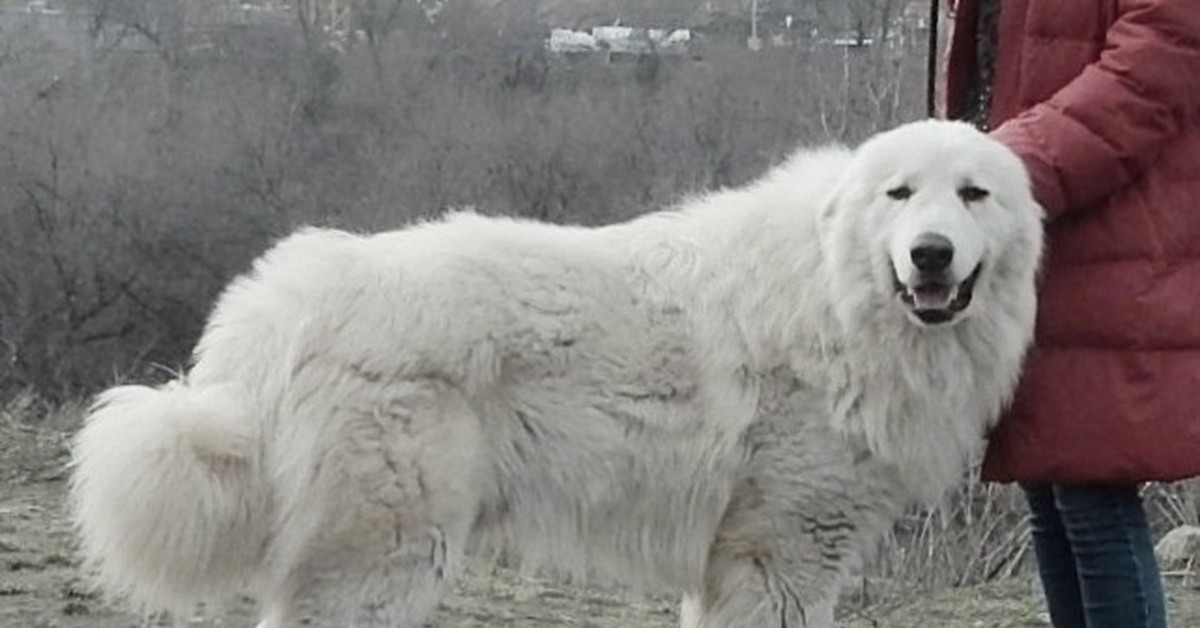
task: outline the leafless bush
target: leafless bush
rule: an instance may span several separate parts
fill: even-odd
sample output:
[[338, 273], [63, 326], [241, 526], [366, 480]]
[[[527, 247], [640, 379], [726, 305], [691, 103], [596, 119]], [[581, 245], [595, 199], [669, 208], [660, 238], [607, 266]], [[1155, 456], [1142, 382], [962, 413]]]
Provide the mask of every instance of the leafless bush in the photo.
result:
[[0, 104], [0, 268], [0, 392], [32, 388], [51, 398], [73, 397], [120, 378], [183, 363], [217, 291], [273, 238], [304, 222], [370, 229], [392, 227], [457, 206], [564, 222], [595, 224], [621, 219], [669, 204], [685, 192], [741, 183], [802, 142], [856, 139], [920, 113], [920, 92], [896, 70], [920, 68], [918, 48], [906, 55], [797, 46], [749, 53], [740, 42], [710, 41], [689, 58], [651, 56], [614, 64], [598, 58], [567, 60], [548, 56], [542, 44], [547, 29], [529, 3], [500, 3], [489, 9], [450, 2], [433, 23], [412, 4], [374, 0], [362, 15], [365, 37], [336, 39], [301, 23], [275, 21], [249, 26], [215, 24], [191, 39], [141, 11], [135, 0], [95, 3], [97, 14], [76, 36], [95, 35], [101, 22], [116, 22], [144, 36], [139, 50], [121, 49], [129, 40], [55, 48], [37, 35], [6, 40], [0, 78], [5, 88]]
[[[966, 586], [1028, 573], [1032, 567], [1028, 511], [1024, 497], [1016, 485], [986, 484], [971, 480], [949, 496], [939, 508], [912, 510], [895, 525], [846, 601], [850, 607], [859, 607], [950, 587]], [[1190, 482], [1146, 485], [1144, 496], [1148, 516], [1156, 537], [1180, 525], [1200, 525], [1200, 483]]]
[[1200, 526], [1200, 480], [1191, 480], [1182, 482], [1150, 484], [1144, 488], [1143, 495], [1147, 504], [1152, 526], [1156, 529], [1163, 532], [1182, 526]]

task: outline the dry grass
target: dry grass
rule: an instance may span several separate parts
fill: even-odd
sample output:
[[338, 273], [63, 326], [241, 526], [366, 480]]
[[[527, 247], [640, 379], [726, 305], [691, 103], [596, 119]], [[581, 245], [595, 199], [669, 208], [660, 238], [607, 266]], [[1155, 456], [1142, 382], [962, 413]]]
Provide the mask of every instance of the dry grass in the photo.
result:
[[[852, 608], [909, 599], [914, 595], [1011, 579], [1016, 576], [1031, 577], [1032, 570], [1029, 521], [1024, 497], [1015, 485], [987, 484], [974, 481], [965, 484], [949, 496], [939, 508], [911, 511], [895, 525], [864, 574], [854, 596], [845, 601]], [[1180, 525], [1196, 525], [1200, 510], [1200, 479], [1186, 482], [1147, 485], [1144, 491], [1147, 512], [1157, 537]], [[1164, 571], [1164, 578], [1179, 580], [1185, 585], [1193, 583], [1199, 575], [1186, 570]]]

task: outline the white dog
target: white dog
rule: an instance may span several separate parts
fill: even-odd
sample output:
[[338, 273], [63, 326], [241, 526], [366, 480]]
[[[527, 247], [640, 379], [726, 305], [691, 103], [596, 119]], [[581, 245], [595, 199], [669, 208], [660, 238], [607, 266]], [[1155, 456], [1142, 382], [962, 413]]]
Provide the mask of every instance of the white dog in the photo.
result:
[[567, 575], [596, 575], [684, 595], [682, 625], [694, 628], [830, 627], [839, 585], [907, 503], [936, 497], [958, 482], [1013, 390], [1035, 321], [1035, 271], [1042, 247], [1040, 215], [1021, 162], [1003, 146], [961, 123], [924, 121], [876, 136], [858, 148], [804, 151], [754, 184], [693, 199], [675, 209], [596, 230], [464, 214], [371, 237], [311, 228], [280, 242], [222, 295], [185, 377], [162, 388], [123, 386], [103, 393], [77, 439], [71, 502], [87, 563], [107, 590], [146, 608], [174, 608], [244, 590], [261, 601], [263, 628], [298, 626], [302, 600], [322, 625], [421, 627], [470, 554], [484, 553]]

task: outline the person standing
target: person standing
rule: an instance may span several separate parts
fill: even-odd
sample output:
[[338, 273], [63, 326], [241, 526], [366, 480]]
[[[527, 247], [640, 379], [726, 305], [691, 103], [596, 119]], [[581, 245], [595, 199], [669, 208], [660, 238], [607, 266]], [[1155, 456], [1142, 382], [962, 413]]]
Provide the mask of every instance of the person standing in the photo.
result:
[[1161, 628], [1166, 625], [1162, 587], [1139, 485], [1144, 482], [1177, 480], [1200, 474], [1200, 3], [1195, 0], [958, 0], [950, 3], [951, 33], [943, 86], [943, 116], [970, 120], [1013, 149], [1027, 165], [1036, 197], [1046, 210], [1047, 253], [1043, 263], [1036, 337], [1015, 402], [991, 437], [982, 470], [984, 481], [1020, 482], [1029, 500], [1036, 562], [1055, 628]]

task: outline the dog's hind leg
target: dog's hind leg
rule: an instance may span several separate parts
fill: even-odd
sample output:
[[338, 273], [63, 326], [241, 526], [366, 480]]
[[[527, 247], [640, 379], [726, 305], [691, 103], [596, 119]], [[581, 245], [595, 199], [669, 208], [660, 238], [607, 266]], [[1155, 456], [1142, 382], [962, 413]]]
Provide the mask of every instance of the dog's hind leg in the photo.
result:
[[322, 577], [322, 597], [329, 601], [322, 604], [333, 619], [329, 625], [346, 626], [356, 628], [419, 628], [425, 625], [445, 591], [461, 572], [464, 561], [465, 533], [433, 527], [411, 534], [388, 554], [372, 558], [361, 558], [341, 569], [335, 569]]
[[338, 444], [325, 457], [315, 493], [328, 495], [324, 507], [327, 519], [314, 529], [316, 536], [304, 558], [297, 561], [305, 590], [298, 598], [314, 605], [323, 625], [363, 628], [418, 628], [424, 624], [449, 584], [461, 573], [467, 541], [479, 509], [482, 449], [479, 421], [455, 386], [440, 380], [405, 380], [390, 382], [381, 377], [367, 381], [363, 389], [338, 401], [331, 440]]

